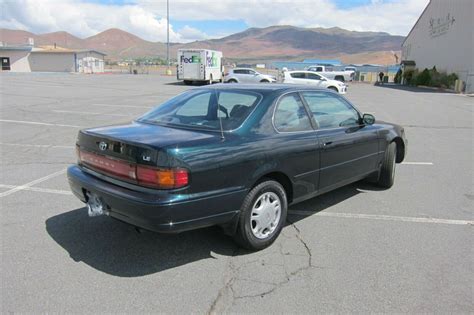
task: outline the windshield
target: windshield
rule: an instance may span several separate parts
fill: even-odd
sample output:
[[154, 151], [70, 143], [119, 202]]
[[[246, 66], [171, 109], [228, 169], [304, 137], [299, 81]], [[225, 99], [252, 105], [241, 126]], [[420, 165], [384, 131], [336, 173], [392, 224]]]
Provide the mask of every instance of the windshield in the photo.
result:
[[217, 90], [191, 90], [175, 97], [147, 113], [138, 119], [138, 121], [152, 123], [207, 129], [212, 130], [221, 130], [221, 125], [224, 131], [232, 130], [238, 128], [250, 114], [261, 99], [261, 95], [245, 91]]

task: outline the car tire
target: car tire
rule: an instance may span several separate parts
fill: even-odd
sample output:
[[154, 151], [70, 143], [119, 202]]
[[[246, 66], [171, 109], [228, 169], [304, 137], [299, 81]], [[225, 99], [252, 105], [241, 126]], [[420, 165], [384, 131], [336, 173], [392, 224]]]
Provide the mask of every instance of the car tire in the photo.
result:
[[184, 80], [184, 84], [186, 85], [190, 85], [194, 82], [188, 80]]
[[270, 83], [270, 81], [265, 79], [264, 79], [259, 82], [261, 83]]
[[[234, 236], [234, 240], [241, 246], [247, 249], [254, 250], [261, 250], [271, 245], [279, 235], [286, 222], [287, 210], [287, 199], [285, 190], [280, 183], [272, 180], [266, 180], [254, 187], [247, 195], [243, 203], [240, 214], [237, 230]], [[262, 216], [262, 221], [255, 218]]]
[[333, 86], [331, 86], [327, 88], [329, 89], [336, 92], [337, 94], [339, 92], [337, 88]]
[[394, 182], [395, 173], [396, 157], [396, 143], [392, 141], [388, 146], [385, 153], [380, 170], [379, 177], [377, 183], [378, 186], [385, 188], [389, 188], [393, 186]]
[[231, 79], [226, 82], [228, 83], [238, 83], [235, 79]]

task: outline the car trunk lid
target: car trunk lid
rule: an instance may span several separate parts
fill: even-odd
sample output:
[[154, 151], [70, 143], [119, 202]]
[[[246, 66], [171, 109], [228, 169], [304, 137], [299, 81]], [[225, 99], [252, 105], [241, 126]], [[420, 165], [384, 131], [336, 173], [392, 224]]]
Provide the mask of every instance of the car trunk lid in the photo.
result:
[[[180, 129], [157, 125], [134, 122], [128, 124], [103, 127], [83, 130], [79, 132], [77, 143], [78, 155], [80, 164], [99, 173], [111, 176], [131, 183], [140, 184], [140, 175], [147, 176], [147, 180], [155, 176], [175, 176], [175, 179], [182, 178], [186, 165], [175, 156], [171, 155], [166, 148], [171, 147], [178, 147], [186, 143], [194, 141], [219, 141], [220, 137], [216, 134], [189, 130]], [[170, 184], [168, 188], [177, 188]]]

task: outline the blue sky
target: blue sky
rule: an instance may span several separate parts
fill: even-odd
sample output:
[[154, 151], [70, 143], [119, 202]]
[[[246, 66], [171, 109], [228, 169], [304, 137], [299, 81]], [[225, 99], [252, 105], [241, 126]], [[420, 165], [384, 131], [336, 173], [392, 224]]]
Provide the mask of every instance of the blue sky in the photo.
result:
[[[371, 4], [378, 1], [368, 0], [333, 0], [332, 2], [338, 7], [343, 9], [346, 8], [350, 8]], [[102, 4], [115, 5], [134, 4], [138, 3], [136, 1], [132, 0], [89, 0], [86, 2], [98, 3]], [[173, 0], [170, 0], [171, 4], [173, 3]], [[393, 0], [391, 1], [395, 1], [397, 0]]]
[[[339, 27], [356, 31], [382, 31], [397, 35], [406, 35], [422, 12], [429, 0], [170, 0], [170, 38], [172, 42], [186, 42], [211, 38], [218, 38], [242, 31], [250, 27], [265, 27], [275, 25], [291, 25], [299, 27]], [[0, 2], [1, 11], [0, 28], [20, 29], [39, 34], [58, 31], [65, 31], [82, 38], [88, 37], [110, 28], [119, 28], [150, 41], [166, 41], [166, 0], [15, 0]]]
[[[174, 26], [177, 31], [186, 26], [194, 28], [203, 32], [212, 37], [218, 37], [242, 31], [253, 26], [246, 23], [244, 19], [230, 20], [219, 20], [215, 19], [211, 20], [181, 20], [173, 18], [173, 11], [171, 11], [170, 23]], [[360, 7], [383, 1], [367, 0], [330, 0], [338, 9], [345, 10]], [[109, 5], [130, 5], [137, 4], [137, 2], [133, 0], [85, 0], [88, 2]], [[170, 7], [173, 7], [173, 0], [170, 0]], [[397, 0], [386, 0], [383, 2], [392, 2]]]

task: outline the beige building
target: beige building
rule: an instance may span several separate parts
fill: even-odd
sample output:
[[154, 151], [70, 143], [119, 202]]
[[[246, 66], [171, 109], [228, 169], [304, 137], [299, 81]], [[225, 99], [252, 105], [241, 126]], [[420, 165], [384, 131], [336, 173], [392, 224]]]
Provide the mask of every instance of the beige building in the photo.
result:
[[100, 52], [92, 50], [72, 50], [54, 46], [44, 46], [40, 47], [26, 46], [6, 46], [2, 45], [0, 48], [0, 59], [2, 67], [1, 71], [22, 72], [68, 72], [91, 73], [104, 73], [104, 54]]
[[402, 63], [408, 64], [421, 70], [435, 66], [438, 71], [455, 72], [465, 83], [467, 93], [474, 93], [474, 20], [473, 16], [474, 10], [474, 0], [431, 0], [406, 38], [402, 46]]

